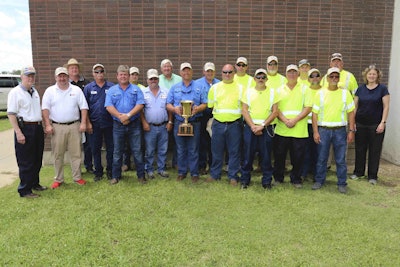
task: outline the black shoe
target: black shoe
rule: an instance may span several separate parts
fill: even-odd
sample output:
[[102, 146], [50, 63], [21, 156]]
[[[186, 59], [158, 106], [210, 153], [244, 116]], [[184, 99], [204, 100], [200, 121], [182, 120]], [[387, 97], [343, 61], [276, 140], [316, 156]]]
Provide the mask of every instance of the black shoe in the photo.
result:
[[102, 178], [102, 176], [96, 175], [94, 178], [94, 182], [97, 182], [101, 180]]
[[90, 173], [93, 174], [94, 172], [94, 170], [92, 169], [86, 169], [86, 173]]
[[272, 185], [270, 184], [263, 184], [262, 187], [267, 190], [271, 190], [272, 189]]
[[112, 172], [111, 171], [107, 171], [107, 176], [108, 180], [111, 180], [112, 178]]
[[30, 194], [22, 195], [21, 196], [21, 197], [26, 198], [36, 198], [40, 197], [40, 195], [33, 193], [28, 193]]
[[35, 186], [31, 189], [38, 191], [43, 191], [49, 189], [45, 186], [38, 185], [36, 186]]

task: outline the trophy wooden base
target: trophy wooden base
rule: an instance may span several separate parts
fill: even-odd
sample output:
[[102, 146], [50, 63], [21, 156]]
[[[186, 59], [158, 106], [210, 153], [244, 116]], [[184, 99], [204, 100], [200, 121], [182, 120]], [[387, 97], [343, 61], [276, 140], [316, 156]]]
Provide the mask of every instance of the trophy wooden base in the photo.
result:
[[179, 125], [178, 131], [177, 135], [180, 136], [194, 136], [193, 130], [193, 126], [189, 123], [185, 124], [183, 123]]

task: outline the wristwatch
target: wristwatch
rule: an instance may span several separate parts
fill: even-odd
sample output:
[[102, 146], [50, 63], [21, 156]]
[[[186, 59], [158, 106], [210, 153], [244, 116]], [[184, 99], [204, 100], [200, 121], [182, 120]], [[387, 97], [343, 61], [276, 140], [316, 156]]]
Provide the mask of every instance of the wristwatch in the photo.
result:
[[349, 132], [354, 132], [354, 133], [358, 130], [354, 129], [349, 129]]
[[263, 122], [262, 121], [261, 126], [265, 127], [265, 122]]

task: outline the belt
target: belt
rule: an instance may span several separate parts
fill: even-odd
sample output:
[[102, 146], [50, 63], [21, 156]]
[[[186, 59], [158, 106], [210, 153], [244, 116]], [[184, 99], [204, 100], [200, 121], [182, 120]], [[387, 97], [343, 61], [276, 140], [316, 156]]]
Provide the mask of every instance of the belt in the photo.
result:
[[43, 123], [40, 121], [34, 122], [30, 122], [24, 121], [24, 124], [29, 125], [40, 125]]
[[77, 120], [73, 121], [64, 123], [56, 122], [57, 121], [52, 121], [52, 123], [62, 125], [69, 125], [73, 124], [77, 122], [79, 122], [79, 120]]
[[319, 127], [330, 130], [336, 130], [344, 128], [346, 126], [339, 126], [333, 127], [323, 126], [319, 126]]
[[168, 122], [166, 121], [163, 122], [158, 124], [153, 123], [149, 123], [150, 125], [155, 126], [161, 126], [166, 124]]
[[219, 121], [214, 118], [215, 121], [219, 123], [226, 124], [231, 124], [239, 121], [242, 119], [238, 119], [234, 121], [224, 122]]

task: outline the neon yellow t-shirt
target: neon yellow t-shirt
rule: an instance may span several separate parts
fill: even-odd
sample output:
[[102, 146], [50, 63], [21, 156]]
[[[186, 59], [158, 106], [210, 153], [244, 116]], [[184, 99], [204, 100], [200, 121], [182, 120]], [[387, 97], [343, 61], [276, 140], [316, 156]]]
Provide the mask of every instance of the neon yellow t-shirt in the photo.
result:
[[355, 109], [353, 98], [349, 91], [342, 89], [338, 89], [333, 91], [326, 88], [321, 88], [323, 89], [318, 90], [314, 97], [313, 103], [313, 107], [312, 112], [318, 115], [318, 125], [330, 127], [347, 126], [347, 113], [349, 113]]
[[255, 82], [253, 77], [247, 74], [246, 74], [243, 76], [239, 76], [236, 74], [235, 73], [234, 80], [235, 82], [241, 85], [242, 85], [243, 90], [247, 89], [246, 88], [254, 87], [256, 86], [256, 82]]
[[268, 80], [266, 82], [266, 86], [272, 88], [276, 89], [281, 87], [285, 85], [287, 82], [287, 81], [286, 77], [278, 73], [276, 75], [272, 76], [268, 74], [267, 76]]
[[[357, 91], [358, 85], [358, 84], [354, 76], [351, 72], [345, 70], [341, 70], [340, 73], [340, 77], [339, 81], [338, 86], [340, 89], [346, 89], [354, 96], [356, 89]], [[321, 86], [324, 87], [328, 87], [328, 85], [327, 76], [325, 75], [321, 81]]]
[[276, 90], [267, 87], [265, 90], [259, 91], [255, 87], [251, 87], [244, 91], [242, 96], [241, 101], [249, 106], [248, 111], [253, 123], [259, 125], [263, 122], [270, 116], [273, 104], [276, 104], [279, 100]]
[[304, 80], [299, 77], [298, 78], [297, 82], [308, 87], [311, 85], [308, 79], [306, 79]]
[[241, 118], [241, 101], [240, 101], [243, 91], [243, 89], [241, 85], [235, 82], [228, 84], [223, 82], [219, 82], [210, 87], [208, 94], [208, 107], [213, 109], [213, 115], [215, 119], [221, 122], [229, 122], [234, 121]]
[[[311, 93], [309, 88], [298, 83], [297, 83], [295, 87], [291, 90], [286, 84], [284, 88], [285, 94], [283, 99], [279, 102], [278, 107], [285, 117], [289, 119], [294, 118], [301, 113], [304, 107], [312, 107]], [[296, 123], [296, 124], [293, 128], [289, 128], [280, 120], [278, 120], [275, 130], [275, 133], [282, 136], [289, 137], [305, 138], [309, 136], [308, 135], [307, 116], [306, 117]]]
[[[312, 101], [314, 101], [315, 96], [317, 92], [321, 89], [323, 88], [317, 89], [313, 89], [309, 88], [311, 93], [311, 97]], [[311, 111], [308, 116], [308, 124], [312, 124], [312, 111]]]

